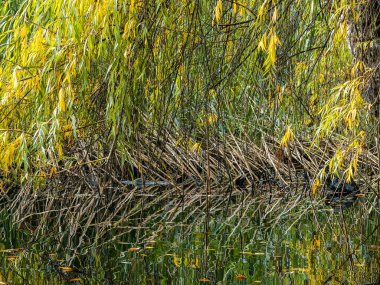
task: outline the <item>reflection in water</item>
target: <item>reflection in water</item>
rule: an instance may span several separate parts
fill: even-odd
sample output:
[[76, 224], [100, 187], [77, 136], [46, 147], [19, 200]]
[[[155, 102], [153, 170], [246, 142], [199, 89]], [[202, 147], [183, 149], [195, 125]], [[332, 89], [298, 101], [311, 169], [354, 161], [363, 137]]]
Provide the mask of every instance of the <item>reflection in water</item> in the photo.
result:
[[[379, 214], [374, 210], [368, 210], [358, 200], [352, 208], [336, 213], [328, 208], [318, 206], [306, 207], [300, 211], [293, 208], [283, 219], [269, 215], [258, 219], [254, 208], [245, 210], [245, 215], [237, 215], [225, 221], [222, 214], [215, 214], [207, 220], [195, 221], [193, 225], [175, 225], [161, 224], [154, 227], [138, 227], [131, 233], [120, 235], [120, 229], [114, 229], [118, 236], [110, 234], [110, 239], [96, 245], [82, 248], [80, 253], [69, 249], [54, 251], [56, 245], [49, 242], [49, 236], [31, 244], [26, 243], [31, 237], [11, 227], [9, 219], [2, 217], [9, 225], [2, 228], [0, 244], [0, 284], [194, 284], [325, 284], [377, 284], [379, 280], [380, 256], [379, 233]], [[165, 229], [158, 232], [157, 228]]]

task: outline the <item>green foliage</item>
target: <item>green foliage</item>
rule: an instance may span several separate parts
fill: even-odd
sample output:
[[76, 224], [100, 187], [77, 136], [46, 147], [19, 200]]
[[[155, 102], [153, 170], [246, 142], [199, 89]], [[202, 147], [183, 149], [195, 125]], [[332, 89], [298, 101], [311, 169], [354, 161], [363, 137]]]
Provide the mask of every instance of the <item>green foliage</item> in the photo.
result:
[[0, 164], [5, 174], [15, 171], [25, 177], [31, 170], [39, 177], [55, 174], [58, 161], [68, 157], [76, 141], [85, 141], [89, 137], [99, 136], [98, 144], [111, 153], [117, 150], [124, 160], [128, 160], [128, 149], [142, 132], [155, 133], [168, 130], [192, 142], [190, 148], [203, 145], [205, 137], [229, 135], [259, 137], [261, 132], [279, 136], [291, 125], [295, 135], [301, 134], [317, 141], [333, 134], [343, 133], [349, 141], [362, 134], [360, 124], [364, 104], [360, 94], [365, 76], [358, 77], [352, 70], [352, 59], [347, 46], [347, 18], [355, 8], [355, 1], [338, 1], [334, 2], [279, 0], [238, 1], [170, 1], [64, 0], [45, 1], [35, 0], [16, 1], [3, 1], [0, 17], [0, 50], [1, 56], [0, 79], [1, 100], [0, 105]]

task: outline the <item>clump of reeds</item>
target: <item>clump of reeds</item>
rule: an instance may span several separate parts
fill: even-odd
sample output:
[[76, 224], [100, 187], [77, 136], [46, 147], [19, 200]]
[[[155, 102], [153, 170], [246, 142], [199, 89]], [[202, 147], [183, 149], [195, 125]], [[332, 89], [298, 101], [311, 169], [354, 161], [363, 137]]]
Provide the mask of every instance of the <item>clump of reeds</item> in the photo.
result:
[[[316, 193], [312, 193], [313, 178], [315, 179], [334, 153], [335, 147], [331, 141], [322, 148], [294, 139], [285, 147], [273, 138], [263, 135], [261, 146], [254, 142], [232, 136], [216, 140], [209, 139], [208, 148], [189, 149], [188, 145], [177, 144], [178, 139], [167, 131], [164, 142], [156, 137], [140, 137], [139, 141], [129, 149], [131, 159], [128, 164], [120, 164], [117, 151], [113, 158], [97, 164], [92, 161], [98, 158], [98, 153], [90, 147], [85, 150], [79, 146], [73, 155], [78, 161], [69, 168], [58, 168], [56, 173], [35, 189], [32, 183], [24, 185], [14, 193], [7, 194], [10, 199], [15, 219], [38, 236], [50, 231], [62, 231], [57, 237], [58, 244], [80, 247], [108, 237], [112, 231], [112, 239], [138, 229], [157, 227], [157, 232], [165, 228], [159, 225], [174, 223], [188, 223], [203, 219], [207, 216], [222, 215], [228, 220], [259, 207], [263, 216], [278, 213], [272, 216], [283, 217], [306, 201], [310, 210], [310, 201], [323, 201], [323, 185]], [[378, 193], [379, 175], [363, 176], [360, 186], [371, 201]], [[377, 156], [368, 152], [360, 160], [360, 168], [377, 169]]]

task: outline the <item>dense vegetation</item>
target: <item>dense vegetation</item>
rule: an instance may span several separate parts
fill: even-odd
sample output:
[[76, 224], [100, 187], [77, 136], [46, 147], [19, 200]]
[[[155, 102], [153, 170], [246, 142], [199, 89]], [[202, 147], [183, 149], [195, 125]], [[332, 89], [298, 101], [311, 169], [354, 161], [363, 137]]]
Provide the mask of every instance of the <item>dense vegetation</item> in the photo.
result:
[[[173, 137], [177, 146], [197, 151], [210, 148], [210, 140], [217, 137], [224, 141], [233, 136], [259, 144], [264, 134], [280, 138], [284, 147], [293, 136], [306, 141], [318, 142], [322, 138], [336, 138], [340, 140], [334, 158], [336, 167], [346, 167], [348, 179], [356, 172], [357, 161], [367, 136], [372, 142], [375, 131], [361, 93], [374, 73], [378, 73], [378, 66], [367, 66], [365, 61], [353, 58], [348, 45], [350, 27], [363, 16], [363, 9], [370, 1], [249, 1], [128, 1], [30, 1], [3, 1], [1, 13], [1, 147], [1, 164], [4, 176], [17, 175], [22, 180], [53, 175], [79, 162], [73, 156], [74, 151], [83, 144], [90, 148], [93, 155], [88, 164], [106, 164], [116, 158], [121, 166], [136, 160], [132, 151], [144, 136], [154, 144], [165, 143], [167, 132]], [[378, 43], [377, 37], [354, 42], [363, 49]]]
[[[303, 191], [319, 194], [327, 172], [339, 175], [346, 181], [376, 174], [367, 184], [371, 188], [379, 179], [379, 123], [378, 119], [379, 81], [379, 25], [377, 1], [263, 0], [171, 1], [65, 0], [2, 0], [0, 19], [0, 95], [0, 160], [3, 192], [23, 202], [13, 205], [22, 217], [31, 212], [47, 213], [57, 208], [77, 210], [70, 218], [78, 222], [89, 213], [88, 208], [98, 202], [81, 202], [81, 211], [74, 207], [80, 197], [102, 198], [103, 211], [120, 210], [132, 196], [123, 196], [125, 184], [132, 185], [137, 178], [190, 186], [182, 189], [184, 193], [217, 191], [233, 183], [241, 188], [260, 181], [260, 189], [252, 189], [252, 193], [273, 191], [267, 182], [291, 192], [302, 177]], [[60, 200], [56, 204], [40, 203], [33, 207], [25, 194], [42, 195], [46, 191], [53, 191], [49, 199], [73, 198]], [[130, 203], [129, 215], [139, 214], [139, 208]], [[114, 217], [103, 213], [110, 220]]]
[[22, 0], [21, 0], [1, 0], [0, 12], [0, 283], [67, 284], [74, 281], [89, 284], [145, 284], [166, 282], [229, 284], [285, 282], [319, 284], [378, 284], [379, 265], [380, 122], [380, 0]]

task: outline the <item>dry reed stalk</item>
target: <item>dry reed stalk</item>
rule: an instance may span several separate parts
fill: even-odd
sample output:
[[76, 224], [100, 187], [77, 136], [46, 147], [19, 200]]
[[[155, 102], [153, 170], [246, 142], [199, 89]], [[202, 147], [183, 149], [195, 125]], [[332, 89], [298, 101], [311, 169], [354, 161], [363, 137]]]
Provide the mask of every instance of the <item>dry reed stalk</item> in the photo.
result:
[[[302, 197], [309, 193], [311, 180], [324, 165], [333, 152], [335, 145], [329, 143], [319, 147], [296, 140], [289, 144], [288, 149], [284, 150], [279, 148], [279, 141], [266, 136], [262, 141], [262, 147], [232, 136], [223, 143], [217, 139], [209, 141], [209, 150], [192, 151], [177, 143], [176, 137], [166, 133], [166, 143], [154, 144], [155, 138], [139, 137], [138, 147], [132, 146], [127, 150], [131, 156], [129, 167], [143, 170], [144, 181], [168, 181], [167, 187], [136, 187], [125, 185], [123, 181], [134, 177], [121, 177], [121, 173], [129, 173], [123, 170], [118, 158], [113, 158], [114, 164], [91, 164], [100, 153], [95, 149], [79, 147], [74, 156], [78, 160], [68, 168], [61, 168], [58, 175], [47, 180], [44, 186], [36, 190], [29, 182], [14, 194], [8, 193], [8, 204], [12, 208], [17, 221], [24, 224], [37, 236], [45, 234], [48, 227], [51, 232], [53, 227], [60, 235], [60, 241], [66, 240], [69, 247], [76, 248], [106, 238], [111, 230], [114, 239], [122, 236], [136, 229], [144, 229], [155, 226], [158, 230], [169, 227], [171, 223], [190, 223], [202, 220], [207, 210], [211, 216], [223, 215], [227, 224], [238, 216], [240, 220], [253, 213], [259, 213], [261, 221], [268, 220], [272, 224], [279, 223], [282, 218], [296, 211], [301, 214], [311, 210], [310, 206], [296, 210], [299, 205], [305, 201]], [[360, 161], [360, 168], [371, 168], [378, 174], [377, 155], [366, 150]], [[376, 187], [380, 180], [379, 174], [369, 177], [362, 176], [366, 181], [365, 187], [379, 197]], [[376, 202], [366, 204], [368, 210], [379, 211]], [[205, 162], [207, 155], [210, 163], [208, 176]], [[207, 177], [210, 183], [208, 192], [204, 187]]]

